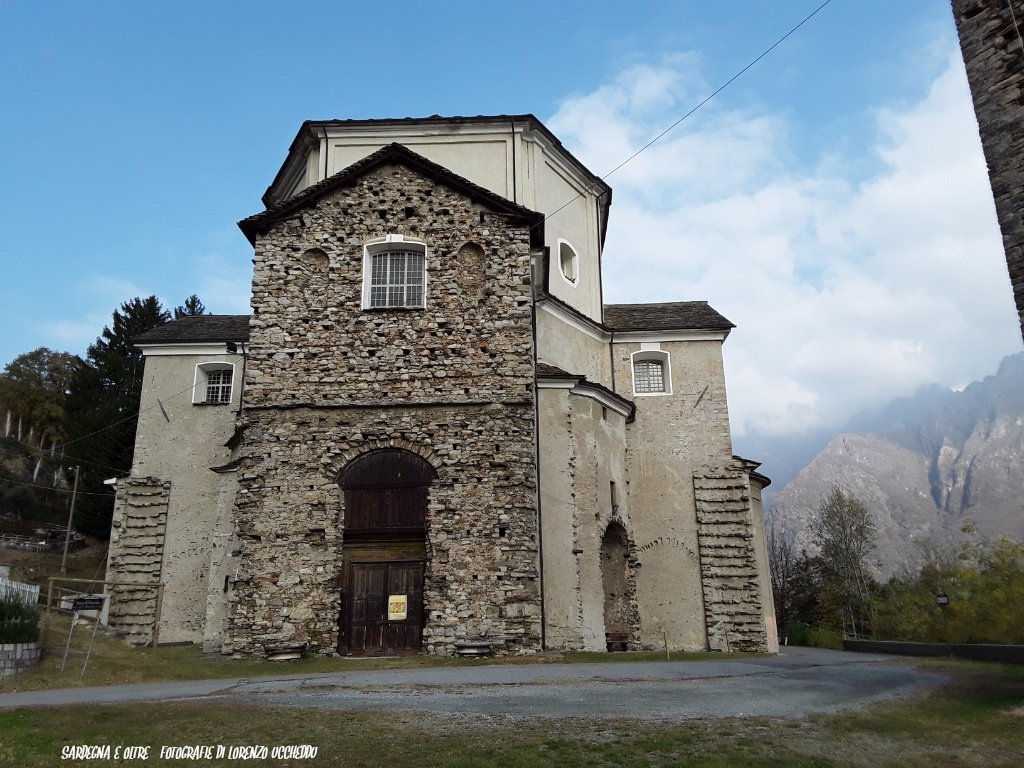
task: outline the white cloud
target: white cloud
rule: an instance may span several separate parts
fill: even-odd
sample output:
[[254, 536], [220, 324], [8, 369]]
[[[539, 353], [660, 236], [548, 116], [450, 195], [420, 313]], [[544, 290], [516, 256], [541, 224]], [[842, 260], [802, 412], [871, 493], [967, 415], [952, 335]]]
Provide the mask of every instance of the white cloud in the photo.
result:
[[113, 312], [125, 301], [138, 296], [148, 296], [151, 292], [145, 291], [129, 280], [101, 275], [95, 275], [83, 282], [82, 303], [90, 308], [74, 319], [59, 319], [42, 321], [39, 325], [45, 345], [59, 349], [66, 349], [78, 354], [84, 354], [87, 347], [95, 342], [104, 327], [111, 325]]
[[[791, 171], [785, 161], [801, 151], [789, 141], [786, 121], [777, 115], [725, 109], [713, 102], [612, 176], [615, 198], [604, 258], [607, 302], [705, 299], [739, 326], [725, 345], [734, 432], [782, 433], [841, 423], [859, 409], [908, 392], [927, 382], [959, 383], [993, 372], [1001, 356], [1018, 350], [1020, 341], [988, 182], [959, 51], [950, 52], [927, 94], [916, 104], [876, 111], [877, 137], [841, 136], [827, 153], [799, 166], [818, 169], [810, 174]], [[695, 56], [679, 56], [661, 63], [628, 69], [610, 85], [567, 99], [547, 124], [582, 161], [598, 173], [607, 172], [666, 126], [665, 115], [684, 114], [702, 88]], [[867, 181], [844, 177], [837, 155], [845, 150], [877, 156], [883, 169]]]

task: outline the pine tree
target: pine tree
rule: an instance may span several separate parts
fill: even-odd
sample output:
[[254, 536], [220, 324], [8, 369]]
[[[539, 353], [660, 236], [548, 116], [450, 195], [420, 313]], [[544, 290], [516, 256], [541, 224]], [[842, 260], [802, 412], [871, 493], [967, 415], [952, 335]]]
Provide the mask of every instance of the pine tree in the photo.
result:
[[83, 492], [79, 501], [81, 512], [76, 514], [79, 528], [98, 536], [108, 536], [114, 496], [102, 482], [105, 478], [126, 475], [131, 468], [144, 365], [141, 352], [133, 346], [133, 340], [142, 333], [168, 321], [171, 317], [154, 295], [144, 299], [136, 298], [122, 304], [120, 310], [114, 311], [112, 325], [104, 328], [102, 334], [88, 349], [87, 357], [78, 367], [70, 383], [68, 400], [67, 453], [89, 462], [80, 464], [79, 490]]
[[201, 315], [206, 314], [206, 307], [195, 293], [185, 300], [184, 304], [174, 308], [174, 319], [176, 320], [182, 317]]

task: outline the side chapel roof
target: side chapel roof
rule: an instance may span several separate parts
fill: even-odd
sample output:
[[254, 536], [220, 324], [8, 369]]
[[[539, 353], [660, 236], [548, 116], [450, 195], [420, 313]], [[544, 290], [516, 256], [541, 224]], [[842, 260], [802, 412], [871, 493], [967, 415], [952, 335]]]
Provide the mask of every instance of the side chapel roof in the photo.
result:
[[619, 403], [628, 410], [627, 423], [632, 422], [635, 416], [636, 406], [633, 401], [601, 384], [590, 380], [584, 375], [570, 373], [556, 366], [539, 361], [535, 365], [535, 375], [537, 379], [561, 379], [575, 381], [575, 386], [594, 390], [599, 392]]
[[251, 244], [255, 245], [255, 236], [266, 232], [275, 222], [288, 218], [296, 212], [310, 205], [323, 196], [339, 188], [354, 186], [362, 176], [384, 165], [397, 163], [410, 168], [437, 182], [457, 191], [495, 211], [514, 217], [531, 226], [531, 239], [535, 245], [543, 245], [543, 215], [511, 201], [486, 189], [397, 143], [391, 143], [350, 165], [341, 171], [299, 192], [283, 202], [260, 213], [241, 220], [238, 225]]
[[715, 310], [705, 301], [686, 301], [643, 304], [616, 304], [604, 306], [604, 325], [616, 331], [715, 330], [729, 330], [736, 326]]

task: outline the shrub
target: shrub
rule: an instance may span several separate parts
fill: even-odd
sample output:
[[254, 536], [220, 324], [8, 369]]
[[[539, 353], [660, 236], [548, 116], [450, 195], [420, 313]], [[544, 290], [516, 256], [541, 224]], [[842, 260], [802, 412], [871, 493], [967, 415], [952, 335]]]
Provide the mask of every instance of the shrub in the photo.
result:
[[806, 645], [819, 648], [837, 649], [842, 649], [842, 635], [840, 631], [834, 628], [828, 627], [813, 627], [809, 633], [807, 638]]
[[39, 622], [40, 614], [37, 606], [25, 603], [22, 597], [15, 592], [0, 590], [0, 643], [25, 643], [39, 641]]

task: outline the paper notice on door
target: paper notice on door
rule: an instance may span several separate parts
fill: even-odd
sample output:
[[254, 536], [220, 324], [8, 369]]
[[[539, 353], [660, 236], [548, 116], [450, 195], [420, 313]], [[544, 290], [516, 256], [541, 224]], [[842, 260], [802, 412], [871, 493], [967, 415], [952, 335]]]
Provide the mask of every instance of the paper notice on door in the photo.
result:
[[407, 602], [407, 596], [403, 594], [401, 595], [390, 595], [388, 599], [388, 621], [401, 621], [406, 619], [408, 607]]

